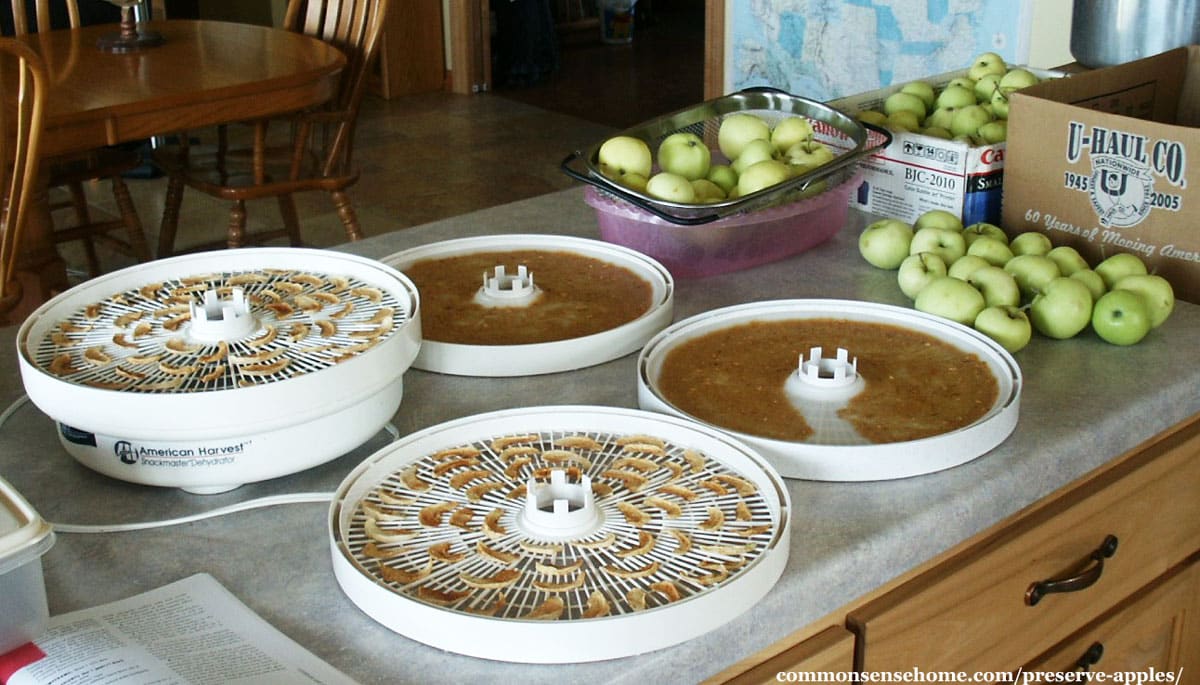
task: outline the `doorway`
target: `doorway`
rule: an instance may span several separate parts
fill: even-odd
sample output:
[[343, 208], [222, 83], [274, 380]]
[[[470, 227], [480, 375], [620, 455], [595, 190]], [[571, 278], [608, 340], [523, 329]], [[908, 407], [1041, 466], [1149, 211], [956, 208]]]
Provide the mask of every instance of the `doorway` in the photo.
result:
[[[625, 128], [701, 102], [704, 94], [705, 34], [703, 5], [692, 0], [639, 0], [634, 7], [629, 43], [611, 43], [602, 41], [602, 17], [597, 15], [594, 2], [565, 2], [550, 0], [556, 6], [557, 68], [532, 83], [501, 72], [503, 61], [493, 59], [493, 94], [619, 129]], [[566, 7], [588, 5], [592, 11], [582, 16], [566, 14]], [[610, 26], [610, 35], [617, 41], [629, 25]], [[503, 36], [497, 34], [492, 46], [502, 45]]]

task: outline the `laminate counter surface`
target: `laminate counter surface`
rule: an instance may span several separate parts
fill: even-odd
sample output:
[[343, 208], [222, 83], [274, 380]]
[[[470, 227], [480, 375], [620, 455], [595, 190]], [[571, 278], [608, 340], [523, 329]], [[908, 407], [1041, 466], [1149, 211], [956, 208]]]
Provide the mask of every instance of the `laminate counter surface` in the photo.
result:
[[[325, 504], [294, 504], [165, 528], [99, 535], [62, 534], [43, 560], [52, 615], [118, 599], [203, 571], [209, 572], [258, 613], [294, 639], [361, 682], [689, 683], [714, 675], [997, 522], [1200, 411], [1200, 306], [1179, 302], [1172, 317], [1138, 346], [1122, 348], [1105, 344], [1089, 331], [1069, 342], [1038, 338], [1016, 355], [1025, 379], [1016, 431], [998, 448], [964, 465], [938, 473], [894, 481], [859, 483], [788, 482], [792, 505], [791, 557], [782, 578], [764, 600], [725, 626], [680, 645], [633, 657], [577, 665], [541, 666], [486, 661], [442, 652], [397, 635], [360, 612], [342, 593], [332, 573]], [[388, 442], [385, 432], [340, 459], [298, 474], [211, 496], [133, 485], [101, 476], [75, 463], [58, 444], [53, 423], [29, 403], [16, 411], [0, 433], [0, 472], [50, 522], [103, 523], [166, 519], [271, 494], [333, 491], [352, 468]], [[405, 396], [393, 423], [401, 435], [465, 415], [504, 408], [548, 404], [588, 404], [637, 407], [636, 353], [578, 371], [523, 378], [465, 378], [411, 370], [405, 374]], [[870, 268], [858, 254], [855, 240], [867, 217], [851, 211], [849, 225], [828, 242], [800, 256], [741, 272], [676, 283], [675, 321], [714, 308], [760, 300], [802, 298], [847, 298], [908, 306], [891, 273]], [[349, 244], [343, 250], [377, 258], [429, 242], [484, 234], [555, 233], [597, 238], [596, 217], [576, 188]], [[23, 394], [12, 346], [0, 362], [0, 402], [7, 404]]]

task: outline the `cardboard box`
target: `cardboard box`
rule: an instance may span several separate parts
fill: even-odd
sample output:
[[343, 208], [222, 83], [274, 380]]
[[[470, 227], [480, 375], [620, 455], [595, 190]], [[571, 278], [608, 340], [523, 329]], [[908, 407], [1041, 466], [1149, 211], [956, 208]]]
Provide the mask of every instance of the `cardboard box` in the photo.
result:
[[1120, 251], [1139, 254], [1150, 269], [1171, 281], [1178, 298], [1200, 303], [1200, 229], [1195, 222], [1200, 213], [1200, 47], [1190, 46], [1121, 65], [1085, 72], [1061, 80], [1042, 83], [1013, 94], [1010, 104], [1006, 178], [1003, 187], [1002, 225], [1010, 235], [1029, 230], [1045, 232], [1055, 244], [1072, 244], [1092, 263]]
[[[1001, 216], [1001, 197], [1006, 149], [1006, 143], [978, 146], [915, 133], [894, 132], [894, 140], [888, 147], [866, 159], [861, 165], [865, 182], [851, 201], [852, 205], [871, 212], [911, 222], [923, 213], [933, 209], [942, 209], [960, 216], [965, 224], [983, 221], [999, 224]], [[904, 85], [903, 84], [834, 100], [828, 104], [852, 115], [864, 110], [882, 110], [884, 99]], [[964, 69], [922, 79], [941, 89], [953, 78], [967, 75]], [[1029, 69], [1041, 78], [1053, 78], [1063, 75], [1059, 72]]]

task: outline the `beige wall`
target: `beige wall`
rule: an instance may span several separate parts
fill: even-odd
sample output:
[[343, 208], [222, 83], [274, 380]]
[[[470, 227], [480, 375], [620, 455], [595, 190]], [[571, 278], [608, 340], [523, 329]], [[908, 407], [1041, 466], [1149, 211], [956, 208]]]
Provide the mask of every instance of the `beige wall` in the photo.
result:
[[1069, 50], [1069, 42], [1072, 7], [1072, 0], [1038, 0], [1029, 2], [1032, 6], [1032, 16], [1030, 38], [1030, 50], [1028, 62], [1030, 66], [1041, 68], [1051, 68], [1074, 62]]

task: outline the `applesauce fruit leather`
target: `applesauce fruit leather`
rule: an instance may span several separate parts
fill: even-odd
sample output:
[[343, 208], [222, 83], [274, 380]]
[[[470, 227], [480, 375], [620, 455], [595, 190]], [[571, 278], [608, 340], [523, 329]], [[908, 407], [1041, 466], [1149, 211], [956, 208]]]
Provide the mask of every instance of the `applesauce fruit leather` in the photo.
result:
[[[576, 338], [609, 330], [636, 319], [650, 309], [652, 302], [652, 285], [629, 269], [594, 258], [563, 251], [516, 250], [473, 253], [418, 261], [403, 271], [418, 287], [421, 298], [423, 336], [439, 342], [475, 345], [508, 345], [542, 343]], [[541, 292], [532, 303], [516, 306], [485, 306], [474, 301], [484, 275], [503, 264], [511, 274], [519, 264], [526, 266]]]
[[862, 437], [873, 443], [901, 442], [937, 435], [970, 425], [987, 413], [999, 394], [998, 384], [981, 358], [930, 336], [891, 325], [830, 319], [758, 321], [714, 331], [679, 344], [666, 355], [658, 382], [664, 397], [677, 408], [713, 425], [770, 439], [805, 441], [815, 432], [785, 391], [786, 380], [797, 370], [799, 354], [819, 345], [830, 357], [839, 346], [858, 359], [858, 371], [866, 386], [839, 410], [837, 415], [852, 425]]

